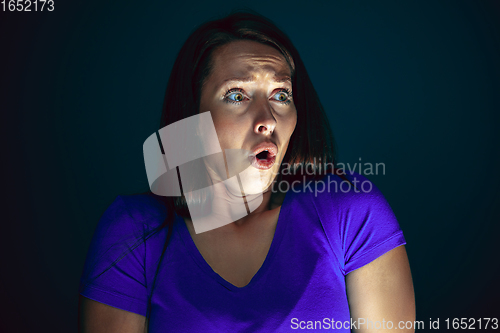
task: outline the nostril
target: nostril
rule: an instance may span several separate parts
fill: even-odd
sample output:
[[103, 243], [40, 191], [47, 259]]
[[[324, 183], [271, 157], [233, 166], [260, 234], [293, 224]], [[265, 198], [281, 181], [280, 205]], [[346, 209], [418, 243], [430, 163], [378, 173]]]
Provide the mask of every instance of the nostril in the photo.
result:
[[266, 129], [266, 127], [262, 125], [260, 127], [259, 125], [258, 131], [261, 132], [265, 131]]

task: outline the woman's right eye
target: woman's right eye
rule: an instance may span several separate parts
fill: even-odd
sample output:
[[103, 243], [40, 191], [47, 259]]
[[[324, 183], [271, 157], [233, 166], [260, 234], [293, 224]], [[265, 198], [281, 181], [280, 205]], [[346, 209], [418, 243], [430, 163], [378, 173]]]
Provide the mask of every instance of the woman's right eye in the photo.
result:
[[243, 101], [244, 101], [245, 97], [242, 91], [242, 89], [232, 89], [225, 93], [224, 101], [231, 103], [235, 103], [237, 104]]

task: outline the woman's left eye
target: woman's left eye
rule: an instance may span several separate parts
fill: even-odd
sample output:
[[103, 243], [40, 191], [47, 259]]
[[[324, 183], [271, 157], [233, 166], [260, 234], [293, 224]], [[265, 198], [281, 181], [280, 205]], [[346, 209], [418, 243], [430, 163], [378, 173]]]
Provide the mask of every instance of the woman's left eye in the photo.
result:
[[285, 103], [289, 102], [291, 96], [290, 95], [289, 91], [284, 89], [279, 91], [273, 95], [273, 99], [280, 102]]

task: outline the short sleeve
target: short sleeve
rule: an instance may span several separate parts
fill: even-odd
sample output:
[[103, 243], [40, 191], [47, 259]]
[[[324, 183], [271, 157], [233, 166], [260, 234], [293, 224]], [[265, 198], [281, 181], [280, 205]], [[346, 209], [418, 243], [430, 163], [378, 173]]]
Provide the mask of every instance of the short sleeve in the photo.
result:
[[324, 181], [328, 181], [330, 190], [329, 203], [322, 202], [323, 208], [318, 211], [330, 243], [341, 265], [345, 275], [369, 263], [389, 251], [406, 243], [403, 233], [395, 216], [386, 199], [375, 185], [365, 177], [356, 173], [351, 173], [344, 176], [351, 182], [351, 184], [337, 176], [332, 175]]
[[80, 286], [80, 294], [85, 297], [111, 306], [146, 316], [147, 304], [147, 291], [145, 267], [144, 227], [141, 221], [137, 221], [129, 213], [122, 197], [118, 196], [102, 215], [93, 236], [86, 260]]

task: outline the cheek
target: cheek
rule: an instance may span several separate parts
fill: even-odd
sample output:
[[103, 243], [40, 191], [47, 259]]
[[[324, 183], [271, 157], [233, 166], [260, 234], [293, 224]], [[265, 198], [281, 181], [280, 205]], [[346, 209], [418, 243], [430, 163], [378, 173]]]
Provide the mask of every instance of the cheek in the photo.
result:
[[295, 110], [294, 112], [290, 114], [282, 119], [282, 130], [280, 131], [281, 141], [284, 144], [283, 147], [281, 158], [284, 158], [284, 156], [289, 147], [290, 141], [290, 139], [296, 127], [297, 121], [297, 114]]
[[222, 148], [223, 149], [234, 147], [237, 147], [240, 142], [244, 137], [248, 130], [247, 128], [238, 122], [233, 119], [226, 117], [217, 117], [217, 114], [212, 113], [212, 117], [219, 141]]
[[288, 141], [289, 140], [293, 133], [296, 127], [297, 123], [297, 113], [295, 109], [294, 111], [290, 116], [286, 118], [285, 123], [284, 129], [285, 129], [284, 133], [287, 137]]

